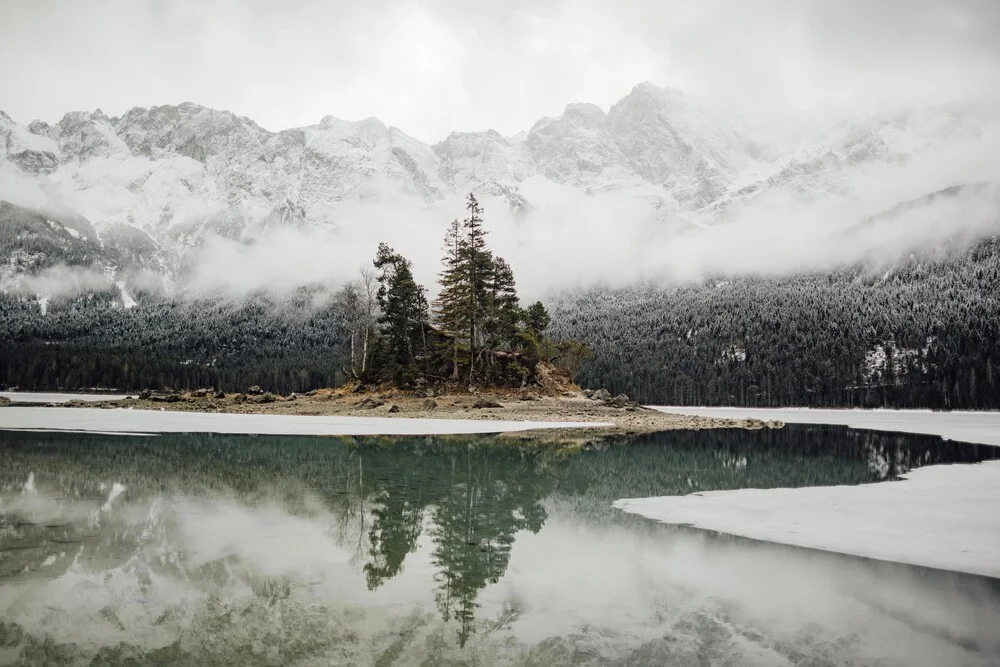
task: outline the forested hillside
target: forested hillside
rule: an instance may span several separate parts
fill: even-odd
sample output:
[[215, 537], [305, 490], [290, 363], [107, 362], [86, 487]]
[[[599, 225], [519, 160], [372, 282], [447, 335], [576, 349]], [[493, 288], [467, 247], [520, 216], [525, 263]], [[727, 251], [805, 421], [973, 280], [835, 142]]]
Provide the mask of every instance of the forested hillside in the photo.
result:
[[[781, 406], [867, 406], [1000, 409], [1000, 237], [993, 236], [970, 246], [958, 242], [891, 262], [872, 261], [829, 271], [783, 277], [721, 277], [698, 284], [589, 289], [555, 296], [548, 314], [540, 302], [522, 310], [508, 264], [491, 253], [481, 238], [481, 209], [471, 196], [469, 219], [449, 226], [439, 299], [429, 304], [423, 287], [413, 280], [409, 261], [383, 243], [369, 272], [350, 286], [313, 285], [281, 297], [258, 292], [239, 298], [194, 299], [190, 296], [138, 292], [131, 299], [115, 284], [74, 297], [30, 298], [0, 291], [0, 384], [36, 390], [114, 388], [123, 390], [208, 387], [240, 392], [254, 383], [274, 392], [299, 392], [347, 381], [408, 383], [417, 379], [457, 384], [479, 382], [515, 386], [529, 380], [534, 362], [546, 355], [571, 373], [589, 356], [584, 342], [593, 353], [576, 378], [581, 385], [626, 393], [646, 403]], [[25, 217], [37, 241], [37, 255], [49, 261], [72, 235], [65, 225]], [[95, 243], [92, 253], [107, 252]]]
[[215, 387], [237, 392], [255, 383], [279, 392], [303, 391], [344, 381], [345, 354], [341, 334], [345, 327], [338, 304], [321, 289], [303, 289], [288, 301], [259, 294], [237, 300], [171, 300], [140, 294], [133, 308], [124, 308], [115, 299], [118, 293], [100, 293], [49, 302], [44, 312], [37, 302], [0, 293], [0, 383], [35, 390], [74, 389], [96, 387], [121, 389]]
[[577, 338], [594, 349], [594, 358], [584, 366], [578, 380], [583, 385], [625, 392], [647, 403], [694, 405], [922, 407], [1000, 409], [1000, 238], [992, 237], [968, 249], [940, 249], [931, 254], [914, 255], [893, 265], [858, 265], [836, 271], [781, 278], [744, 277], [709, 280], [701, 284], [670, 288], [591, 289], [561, 296], [551, 304], [554, 335]]
[[[543, 335], [550, 318], [540, 302], [521, 308], [511, 267], [487, 247], [482, 208], [471, 193], [467, 202], [468, 218], [449, 224], [438, 298], [430, 304], [425, 287], [415, 282], [410, 261], [382, 242], [371, 265], [355, 281], [336, 287], [319, 284], [300, 288], [289, 298], [258, 292], [242, 298], [193, 299], [189, 296], [168, 297], [159, 292], [126, 297], [120, 286], [110, 284], [71, 298], [20, 296], [0, 290], [0, 384], [35, 390], [113, 388], [121, 390], [210, 387], [239, 392], [254, 384], [284, 394], [356, 381], [364, 384], [486, 386], [522, 387], [535, 382], [538, 363], [560, 350], [567, 358], [578, 352], [570, 340], [557, 345]], [[63, 229], [59, 224], [30, 213], [33, 229]], [[49, 239], [39, 252], [40, 263], [48, 258], [54, 243]]]

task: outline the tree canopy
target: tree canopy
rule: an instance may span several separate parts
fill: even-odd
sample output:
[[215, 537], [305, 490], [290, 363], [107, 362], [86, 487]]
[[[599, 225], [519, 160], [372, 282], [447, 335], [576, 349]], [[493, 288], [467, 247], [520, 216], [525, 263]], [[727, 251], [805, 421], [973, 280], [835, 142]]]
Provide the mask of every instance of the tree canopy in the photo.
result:
[[453, 219], [445, 231], [438, 295], [429, 314], [426, 306], [425, 289], [413, 280], [410, 262], [383, 243], [379, 247], [373, 264], [378, 271], [379, 342], [375, 349], [386, 351], [368, 366], [367, 379], [379, 381], [392, 380], [405, 383], [417, 379], [491, 385], [524, 385], [542, 356], [542, 332], [548, 324], [548, 315], [540, 301], [528, 311], [521, 308], [512, 267], [502, 258], [493, 254], [487, 243], [483, 208], [471, 192], [466, 201], [467, 217], [461, 222]]

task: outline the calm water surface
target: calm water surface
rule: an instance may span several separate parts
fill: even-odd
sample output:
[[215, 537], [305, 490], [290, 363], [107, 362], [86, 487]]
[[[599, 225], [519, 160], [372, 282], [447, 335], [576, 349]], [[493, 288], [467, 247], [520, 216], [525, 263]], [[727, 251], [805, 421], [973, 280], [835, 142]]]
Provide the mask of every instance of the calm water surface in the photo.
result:
[[998, 450], [915, 436], [799, 426], [780, 430], [679, 432], [638, 438], [629, 443], [570, 454], [478, 437], [338, 438], [185, 434], [144, 437], [0, 431], [0, 664], [51, 665], [1000, 665], [1000, 588], [997, 581], [723, 538], [661, 525], [610, 508], [613, 499], [719, 489], [861, 483], [890, 479], [918, 465], [996, 458]]

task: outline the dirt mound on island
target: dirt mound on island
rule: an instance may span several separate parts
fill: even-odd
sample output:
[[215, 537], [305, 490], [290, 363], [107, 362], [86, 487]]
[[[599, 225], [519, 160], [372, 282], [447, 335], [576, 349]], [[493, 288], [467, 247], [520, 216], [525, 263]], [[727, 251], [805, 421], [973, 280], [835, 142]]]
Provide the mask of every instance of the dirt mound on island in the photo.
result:
[[486, 395], [504, 398], [579, 396], [583, 390], [574, 383], [568, 373], [547, 361], [541, 361], [536, 364], [530, 380], [523, 386], [496, 386], [475, 384], [470, 386], [467, 381], [443, 380], [430, 381], [422, 377], [411, 384], [401, 387], [390, 384], [367, 384], [353, 381], [339, 387], [316, 390], [310, 393], [317, 398], [333, 398], [349, 396], [360, 398], [368, 396], [377, 396], [383, 399], [402, 396], [421, 398], [429, 398], [445, 396], [458, 396], [471, 394]]
[[543, 361], [537, 364], [535, 370], [535, 380], [544, 395], [556, 396], [563, 395], [567, 393], [578, 394], [582, 391], [580, 387], [574, 383], [568, 373], [548, 362]]

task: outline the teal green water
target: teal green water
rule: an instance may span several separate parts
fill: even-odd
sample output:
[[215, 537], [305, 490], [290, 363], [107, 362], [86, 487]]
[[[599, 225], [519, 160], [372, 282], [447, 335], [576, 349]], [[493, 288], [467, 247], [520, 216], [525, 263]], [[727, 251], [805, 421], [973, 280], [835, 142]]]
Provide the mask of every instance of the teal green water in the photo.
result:
[[998, 664], [1000, 645], [990, 628], [1000, 627], [1000, 597], [994, 584], [974, 578], [712, 537], [655, 524], [610, 508], [617, 498], [721, 489], [863, 483], [888, 479], [919, 465], [994, 459], [997, 450], [922, 437], [823, 427], [789, 427], [781, 430], [680, 432], [647, 436], [599, 449], [570, 453], [539, 446], [515, 446], [489, 437], [335, 438], [190, 434], [141, 437], [0, 431], [0, 664], [373, 664], [763, 664]]

